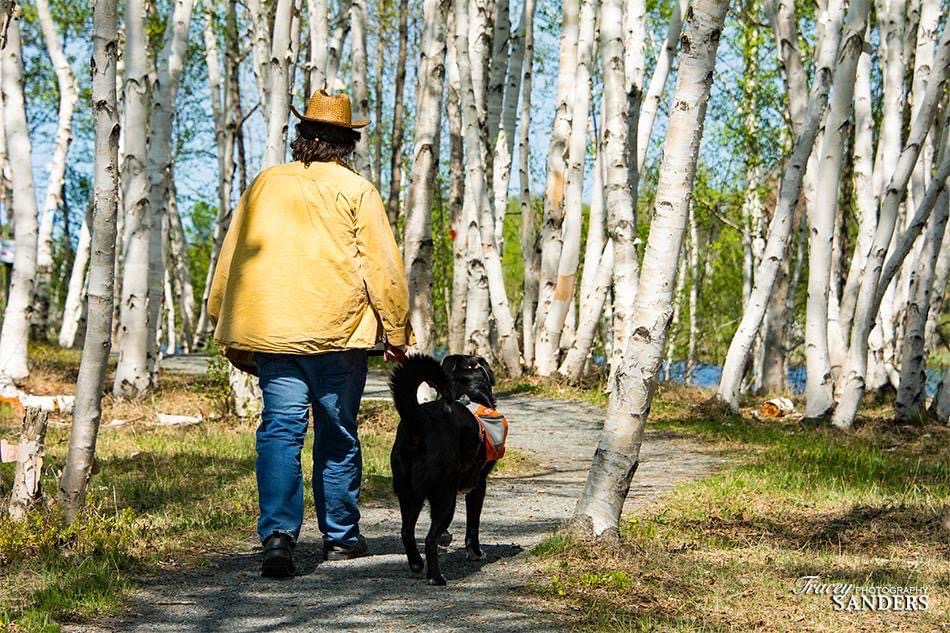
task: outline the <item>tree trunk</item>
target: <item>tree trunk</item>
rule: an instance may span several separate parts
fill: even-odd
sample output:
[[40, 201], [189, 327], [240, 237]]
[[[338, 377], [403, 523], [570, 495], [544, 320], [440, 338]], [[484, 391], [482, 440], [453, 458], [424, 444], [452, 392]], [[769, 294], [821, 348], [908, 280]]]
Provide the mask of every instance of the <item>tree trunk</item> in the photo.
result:
[[91, 206], [83, 220], [79, 233], [79, 238], [71, 271], [63, 315], [63, 319], [58, 341], [60, 346], [67, 349], [73, 348], [76, 343], [77, 334], [83, 314], [84, 296], [90, 253], [91, 234], [90, 234]]
[[431, 218], [439, 158], [440, 130], [443, 85], [445, 78], [446, 22], [451, 0], [428, 0], [424, 7], [422, 46], [420, 54], [416, 92], [416, 113], [414, 131], [415, 136], [405, 221], [404, 258], [410, 289], [410, 324], [416, 336], [416, 349], [430, 355], [434, 347], [432, 292], [432, 266], [433, 244]]
[[188, 34], [195, 0], [176, 0], [173, 13], [167, 26], [154, 87], [148, 152], [150, 233], [148, 281], [148, 332], [147, 369], [151, 387], [157, 387], [160, 353], [158, 331], [160, 327], [164, 292], [164, 228], [167, 221], [167, 205], [171, 195], [170, 190], [174, 155], [172, 146], [173, 124], [177, 93], [187, 54]]
[[670, 72], [680, 39], [683, 16], [687, 14], [688, 0], [677, 0], [673, 5], [672, 12], [664, 44], [657, 57], [655, 68], [641, 106], [638, 118], [637, 135], [637, 172], [642, 172], [653, 129], [655, 119]]
[[446, 69], [447, 81], [446, 116], [449, 128], [450, 153], [449, 176], [449, 204], [451, 211], [453, 259], [453, 274], [451, 304], [449, 315], [448, 349], [450, 353], [464, 353], [465, 343], [468, 287], [467, 254], [467, 240], [465, 218], [464, 191], [464, 153], [462, 133], [462, 123], [457, 58], [455, 47], [454, 9], [450, 7], [448, 22], [450, 35], [447, 39]]
[[[837, 428], [851, 428], [864, 393], [867, 364], [867, 348], [868, 338], [880, 305], [881, 297], [891, 280], [886, 275], [888, 267], [897, 270], [904, 256], [891, 260], [886, 267], [884, 261], [896, 225], [899, 205], [927, 134], [933, 122], [938, 104], [947, 82], [947, 72], [950, 65], [950, 28], [945, 27], [923, 102], [911, 126], [910, 133], [898, 160], [896, 168], [883, 192], [878, 224], [857, 300], [846, 367], [842, 379], [841, 396], [832, 421]], [[937, 173], [918, 209], [925, 209], [929, 198], [929, 206], [933, 206], [937, 198], [929, 190], [942, 188], [941, 175]], [[939, 172], [943, 171], [945, 179], [950, 166], [950, 157], [945, 157]]]
[[[261, 167], [263, 169], [284, 162], [286, 154], [287, 131], [288, 127], [290, 86], [289, 81], [290, 68], [294, 60], [290, 46], [293, 6], [293, 0], [277, 0], [269, 58], [267, 64], [269, 69], [265, 76], [269, 77], [269, 99], [263, 102], [267, 108], [266, 114], [267, 136], [266, 145]], [[354, 112], [354, 119], [363, 118], [361, 113]], [[365, 49], [364, 51], [364, 79], [365, 77]]]
[[831, 98], [824, 129], [820, 157], [816, 206], [810, 222], [808, 295], [806, 319], [806, 398], [805, 417], [810, 418], [823, 418], [830, 414], [833, 406], [833, 386], [828, 341], [828, 299], [833, 239], [843, 152], [854, 91], [855, 75], [858, 59], [862, 51], [870, 4], [869, 0], [859, 0], [850, 4], [841, 38], [841, 45], [834, 72], [834, 93]]
[[92, 470], [100, 418], [104, 378], [110, 352], [116, 233], [116, 219], [118, 208], [118, 146], [119, 124], [117, 109], [116, 66], [118, 44], [116, 0], [97, 0], [94, 6], [93, 23], [93, 63], [92, 100], [95, 135], [94, 200], [92, 215], [92, 239], [88, 291], [88, 325], [80, 364], [68, 451], [59, 488], [59, 500], [69, 521], [75, 520], [84, 503], [87, 486]]
[[206, 6], [204, 39], [205, 43], [205, 55], [215, 134], [218, 165], [218, 208], [214, 226], [212, 249], [210, 255], [199, 315], [195, 327], [193, 349], [203, 350], [211, 333], [211, 325], [207, 310], [207, 305], [213, 276], [221, 247], [232, 217], [232, 205], [231, 198], [235, 171], [234, 158], [235, 142], [240, 134], [241, 114], [239, 83], [239, 61], [237, 19], [234, 3], [228, 3], [225, 27], [225, 39], [228, 47], [224, 69], [223, 81], [217, 49], [217, 42], [213, 28], [213, 14], [210, 6]]
[[603, 433], [595, 453], [587, 482], [574, 514], [575, 522], [603, 538], [617, 539], [619, 519], [632, 478], [637, 468], [644, 427], [656, 386], [672, 309], [674, 277], [683, 240], [717, 49], [728, 5], [726, 1], [695, 0], [683, 34], [683, 49], [668, 127], [656, 196], [653, 219], [644, 258], [640, 289], [637, 295], [633, 335], [629, 338], [622, 367], [616, 372]]
[[[716, 398], [738, 412], [740, 388], [748, 357], [772, 296], [775, 282], [784, 259], [797, 205], [801, 194], [804, 175], [828, 102], [835, 57], [837, 50], [835, 32], [829, 28], [826, 32], [826, 38], [806, 108], [806, 114], [798, 133], [792, 155], [786, 166], [779, 195], [769, 228], [767, 241], [760, 264], [755, 273], [755, 281], [741, 321], [728, 350]], [[832, 15], [826, 17], [826, 26], [835, 19]]]
[[327, 89], [326, 77], [329, 42], [329, 29], [327, 0], [308, 0], [308, 12], [310, 36], [309, 89], [304, 97], [308, 99], [311, 93]]
[[48, 416], [46, 412], [36, 408], [27, 408], [23, 419], [8, 511], [11, 518], [16, 521], [22, 520], [30, 509], [38, 505], [42, 498], [41, 478], [42, 474], [44, 445]]
[[193, 324], [193, 318], [195, 313], [194, 298], [194, 291], [190, 269], [188, 262], [188, 246], [177, 204], [177, 198], [173, 178], [169, 178], [170, 186], [168, 192], [168, 243], [170, 247], [169, 269], [181, 309], [179, 315], [182, 326], [182, 346], [185, 353], [189, 352], [194, 339]]
[[522, 347], [525, 366], [531, 368], [534, 363], [534, 316], [537, 308], [540, 256], [538, 249], [535, 206], [531, 198], [530, 181], [531, 98], [534, 55], [534, 17], [536, 5], [534, 0], [525, 0], [523, 20], [520, 32], [523, 52], [519, 130], [519, 168], [521, 227], [521, 242], [525, 268], [522, 307]]
[[[466, 144], [468, 148], [466, 190], [468, 198], [473, 202], [474, 224], [469, 222], [468, 239], [473, 240], [480, 236], [480, 262], [474, 259], [470, 265], [476, 276], [470, 278], [470, 284], [484, 275], [487, 285], [491, 308], [498, 336], [499, 356], [509, 374], [515, 376], [521, 374], [521, 364], [517, 335], [507, 298], [500, 256], [494, 238], [494, 219], [485, 180], [486, 173], [482, 161], [481, 150], [483, 146], [480, 132], [471, 67], [478, 64], [478, 58], [470, 58], [468, 48], [468, 20], [466, 0], [455, 0], [456, 40], [457, 61], [461, 87], [462, 115]], [[470, 294], [468, 313], [473, 313]], [[477, 227], [478, 233], [477, 237], [472, 230]], [[480, 264], [484, 269], [483, 273], [478, 270]]]
[[[627, 102], [624, 110], [616, 100], [616, 86], [609, 83], [616, 81], [614, 63], [607, 62], [613, 55], [602, 49], [605, 83], [604, 124], [605, 198], [608, 210], [607, 221], [608, 234], [614, 245], [615, 260], [613, 277], [612, 342], [610, 357], [610, 371], [611, 377], [621, 364], [627, 340], [632, 332], [633, 311], [639, 283], [638, 257], [636, 246], [636, 218], [640, 169], [637, 158], [641, 141], [638, 137], [639, 120], [643, 94], [645, 32], [645, 3], [641, 0], [627, 0], [623, 18], [625, 29], [624, 72]], [[612, 0], [603, 7], [604, 23], [617, 13], [616, 3]], [[602, 32], [603, 41], [607, 47], [606, 37]]]
[[12, 179], [12, 192], [15, 252], [7, 302], [0, 334], [0, 380], [20, 381], [29, 375], [27, 354], [37, 260], [37, 205], [31, 163], [32, 153], [26, 118], [20, 25], [21, 16], [16, 15], [8, 28], [6, 45], [0, 53], [2, 68], [3, 120]]
[[332, 95], [338, 88], [339, 83], [338, 76], [340, 61], [340, 57], [349, 32], [351, 23], [350, 14], [352, 6], [352, 0], [340, 0], [334, 22], [334, 28], [327, 47], [326, 80], [327, 89]]
[[543, 211], [540, 241], [541, 259], [539, 271], [539, 300], [534, 320], [536, 338], [542, 327], [555, 291], [562, 243], [561, 234], [564, 217], [564, 184], [567, 156], [567, 144], [571, 131], [572, 102], [570, 98], [573, 92], [577, 50], [580, 0], [563, 0], [562, 5], [562, 21], [560, 39], [560, 57], [556, 96], [556, 105], [551, 136], [548, 148], [546, 182], [543, 200]]
[[[352, 109], [353, 119], [367, 119], [370, 111], [369, 104], [369, 96], [366, 33], [366, 0], [353, 0], [350, 13], [352, 35], [351, 42], [351, 51], [352, 59], [351, 64], [352, 94], [353, 98]], [[357, 144], [353, 159], [353, 165], [356, 171], [365, 177], [371, 178], [372, 167], [370, 163], [368, 134], [364, 130]], [[377, 121], [374, 125], [379, 126], [381, 122]]]
[[573, 81], [572, 110], [563, 206], [564, 218], [560, 258], [557, 269], [557, 281], [543, 320], [539, 321], [535, 354], [538, 375], [549, 376], [557, 369], [560, 340], [569, 308], [573, 299], [579, 258], [581, 232], [583, 216], [582, 197], [591, 88], [591, 72], [596, 34], [596, 18], [600, 0], [583, 0], [580, 15], [580, 25], [576, 51], [576, 64]]
[[918, 421], [923, 422], [927, 419], [925, 390], [927, 382], [926, 369], [925, 328], [931, 300], [932, 282], [948, 219], [948, 194], [945, 186], [934, 211], [931, 215], [921, 251], [910, 284], [900, 363], [900, 377], [896, 405], [898, 419], [904, 421]]
[[688, 250], [690, 282], [689, 301], [689, 332], [684, 377], [684, 384], [689, 385], [692, 381], [696, 367], [697, 344], [699, 333], [698, 312], [699, 289], [701, 281], [698, 228], [695, 216], [695, 207], [691, 203], [689, 211], [689, 233]]
[[945, 370], [943, 378], [935, 393], [929, 410], [931, 417], [939, 423], [946, 425], [950, 422], [950, 370]]
[[59, 93], [59, 108], [56, 134], [46, 182], [47, 193], [39, 225], [36, 277], [32, 321], [33, 339], [46, 340], [49, 315], [49, 293], [53, 265], [52, 248], [52, 236], [54, 215], [63, 203], [63, 186], [67, 156], [72, 137], [72, 116], [78, 96], [78, 89], [68, 61], [63, 51], [58, 32], [52, 18], [48, 0], [37, 0], [36, 7], [38, 20], [42, 29], [47, 51], [56, 74]]
[[583, 307], [574, 342], [557, 372], [572, 382], [577, 382], [581, 377], [589, 359], [590, 353], [600, 322], [606, 297], [611, 285], [614, 260], [613, 243], [608, 240], [601, 255], [596, 270], [596, 274], [589, 292], [585, 295], [582, 303]]
[[[408, 41], [408, 0], [400, 0], [399, 27], [399, 43], [394, 96], [392, 134], [390, 161], [390, 184], [387, 205], [387, 213], [391, 224], [395, 229], [398, 216], [402, 179], [402, 149], [404, 130], [404, 90]], [[429, 72], [438, 72], [438, 98], [430, 115], [438, 119], [441, 113], [441, 86], [445, 75], [444, 66], [444, 30], [437, 45], [441, 52], [435, 53], [437, 57], [436, 70], [424, 69]], [[433, 135], [437, 155], [438, 135], [438, 120]], [[443, 21], [436, 30], [444, 28], [445, 13], [441, 12], [437, 17]], [[423, 70], [421, 63], [416, 73], [422, 78]], [[416, 117], [420, 116], [418, 92]], [[433, 179], [437, 170], [430, 173]], [[429, 81], [435, 81], [436, 77], [431, 77]], [[382, 122], [378, 120], [376, 125], [380, 126]], [[429, 199], [431, 207], [431, 193]], [[437, 159], [434, 163], [437, 168]]]
[[148, 389], [149, 379], [146, 355], [149, 348], [147, 317], [148, 271], [150, 242], [149, 183], [147, 167], [148, 136], [144, 131], [150, 129], [149, 105], [151, 88], [149, 76], [144, 0], [128, 0], [125, 7], [125, 50], [123, 56], [125, 65], [124, 110], [123, 129], [138, 130], [139, 134], [126, 133], [124, 137], [124, 156], [121, 170], [124, 210], [122, 279], [118, 326], [119, 359], [112, 393], [117, 397], [129, 397], [144, 393]]

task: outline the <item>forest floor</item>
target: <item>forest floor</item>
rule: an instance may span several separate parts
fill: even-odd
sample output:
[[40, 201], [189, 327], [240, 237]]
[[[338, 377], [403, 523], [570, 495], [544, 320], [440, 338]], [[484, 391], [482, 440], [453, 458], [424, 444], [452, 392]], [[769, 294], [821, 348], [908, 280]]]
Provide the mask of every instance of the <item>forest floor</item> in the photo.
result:
[[[300, 576], [286, 582], [260, 579], [255, 520], [253, 422], [237, 421], [219, 408], [228, 387], [222, 365], [197, 358], [167, 360], [160, 390], [148, 401], [132, 405], [107, 398], [87, 519], [63, 533], [54, 510], [34, 513], [24, 525], [0, 518], [0, 625], [14, 630], [139, 631], [433, 630], [437, 631], [662, 630], [788, 629], [937, 630], [947, 621], [950, 592], [950, 434], [945, 427], [893, 428], [871, 409], [856, 432], [844, 437], [827, 429], [803, 428], [794, 417], [768, 420], [719, 414], [696, 406], [710, 394], [700, 389], [660, 386], [623, 523], [620, 548], [606, 549], [556, 532], [579, 496], [603, 419], [605, 398], [598, 389], [573, 389], [539, 379], [501, 382], [499, 407], [511, 421], [510, 451], [490, 483], [483, 518], [484, 561], [468, 562], [460, 548], [463, 514], [456, 512], [455, 541], [441, 557], [448, 588], [431, 588], [409, 571], [398, 536], [399, 519], [388, 476], [388, 451], [396, 421], [382, 371], [371, 373], [361, 417], [365, 478], [362, 528], [370, 541], [372, 556], [347, 562], [318, 563], [320, 537], [310, 510], [297, 552]], [[926, 587], [931, 606], [927, 613], [835, 613], [827, 596], [792, 594], [797, 578], [813, 574], [828, 582]], [[35, 369], [30, 391], [50, 393], [67, 388], [75, 378], [75, 357], [51, 348], [33, 349]], [[46, 490], [53, 490], [69, 431], [63, 423], [50, 427]], [[150, 426], [155, 412], [204, 416], [203, 423], [181, 429]], [[0, 437], [12, 436], [17, 424], [16, 412], [0, 406]], [[0, 495], [6, 495], [12, 471], [0, 468]], [[427, 525], [424, 515], [417, 532], [421, 540]]]

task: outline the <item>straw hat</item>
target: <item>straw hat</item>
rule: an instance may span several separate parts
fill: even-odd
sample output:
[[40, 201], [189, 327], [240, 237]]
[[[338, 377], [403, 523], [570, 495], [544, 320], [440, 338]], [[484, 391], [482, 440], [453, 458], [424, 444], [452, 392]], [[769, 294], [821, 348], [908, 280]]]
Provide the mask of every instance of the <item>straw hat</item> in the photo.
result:
[[295, 107], [291, 105], [291, 110], [295, 116], [304, 121], [330, 124], [351, 129], [362, 128], [369, 124], [368, 120], [352, 121], [352, 111], [350, 98], [344, 93], [331, 95], [322, 89], [313, 94], [308, 103], [305, 114], [301, 114]]

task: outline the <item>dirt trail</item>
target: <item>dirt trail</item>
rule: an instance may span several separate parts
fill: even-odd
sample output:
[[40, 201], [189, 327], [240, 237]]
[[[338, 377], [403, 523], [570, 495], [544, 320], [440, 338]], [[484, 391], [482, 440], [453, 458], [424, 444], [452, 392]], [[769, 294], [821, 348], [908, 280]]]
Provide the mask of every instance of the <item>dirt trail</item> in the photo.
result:
[[[317, 564], [320, 537], [311, 508], [297, 550], [299, 576], [289, 581], [266, 580], [259, 577], [259, 554], [251, 542], [245, 552], [224, 556], [199, 569], [159, 573], [136, 594], [129, 613], [121, 620], [102, 624], [104, 629], [157, 632], [202, 631], [332, 631], [347, 630], [400, 631], [411, 629], [430, 631], [547, 631], [563, 629], [554, 613], [546, 612], [526, 589], [534, 582], [542, 582], [525, 554], [571, 513], [583, 485], [603, 419], [603, 410], [585, 404], [501, 395], [498, 406], [510, 420], [510, 446], [533, 452], [547, 468], [542, 475], [490, 481], [482, 522], [482, 544], [488, 558], [477, 562], [467, 562], [460, 546], [465, 511], [457, 512], [452, 531], [457, 538], [442, 557], [442, 569], [449, 586], [431, 589], [408, 569], [398, 536], [399, 510], [392, 504], [364, 507], [361, 529], [370, 541], [372, 556], [351, 561]], [[719, 459], [688, 440], [648, 431], [627, 508], [637, 507], [683, 482], [698, 479], [715, 471]], [[367, 384], [366, 398], [389, 398], [384, 374], [373, 372]], [[175, 371], [203, 371], [203, 366], [175, 361]], [[428, 523], [425, 510], [417, 532], [421, 542]]]

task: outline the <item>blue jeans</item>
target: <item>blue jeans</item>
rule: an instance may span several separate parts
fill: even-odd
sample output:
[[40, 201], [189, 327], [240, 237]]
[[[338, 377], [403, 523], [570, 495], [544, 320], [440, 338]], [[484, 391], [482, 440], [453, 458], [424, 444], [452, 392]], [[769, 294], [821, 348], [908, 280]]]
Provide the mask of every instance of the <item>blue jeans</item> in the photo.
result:
[[312, 407], [315, 428], [313, 488], [319, 528], [329, 542], [350, 545], [357, 541], [360, 515], [358, 506], [362, 471], [361, 449], [357, 433], [356, 420], [367, 374], [367, 354], [365, 350], [349, 350], [315, 355], [255, 354], [263, 397], [262, 420], [256, 435], [258, 457], [256, 467], [260, 509], [258, 532], [262, 541], [275, 532], [287, 533], [297, 540], [302, 524], [304, 511], [302, 474], [300, 457], [308, 425], [308, 409]]

